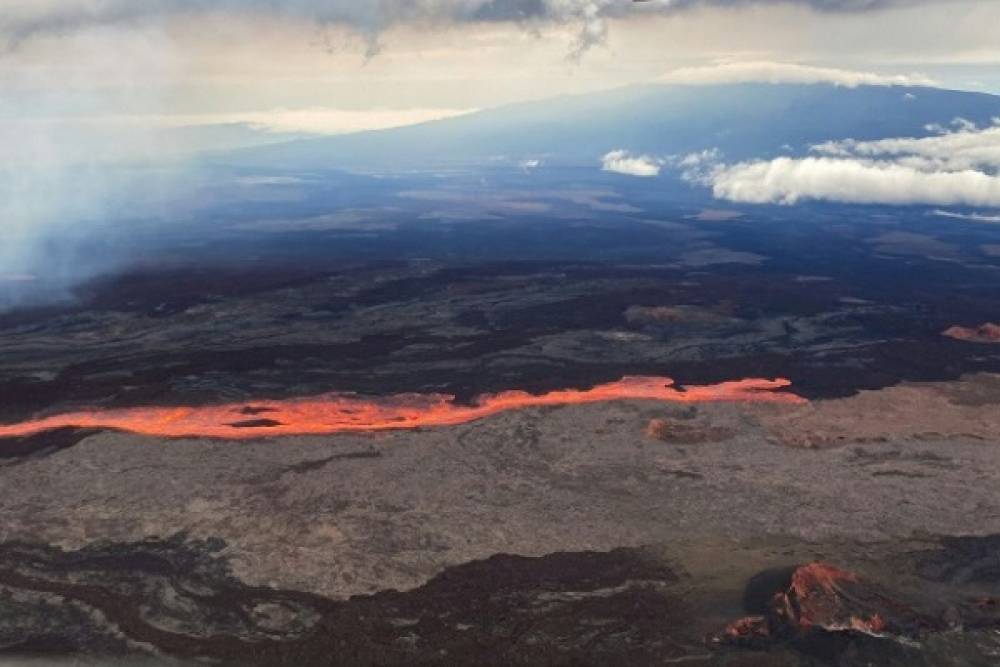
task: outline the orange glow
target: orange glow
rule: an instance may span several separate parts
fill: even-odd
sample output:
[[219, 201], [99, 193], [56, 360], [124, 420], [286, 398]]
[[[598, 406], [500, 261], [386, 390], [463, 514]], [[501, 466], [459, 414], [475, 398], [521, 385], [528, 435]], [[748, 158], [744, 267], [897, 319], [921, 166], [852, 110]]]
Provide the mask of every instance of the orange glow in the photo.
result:
[[386, 398], [372, 399], [350, 394], [332, 394], [311, 398], [198, 407], [140, 408], [84, 411], [52, 416], [0, 427], [0, 437], [20, 437], [60, 428], [89, 428], [117, 430], [159, 437], [200, 437], [230, 439], [249, 439], [264, 436], [318, 435], [458, 425], [514, 409], [635, 399], [687, 403], [711, 401], [801, 403], [806, 401], [795, 394], [776, 391], [790, 386], [790, 381], [751, 379], [722, 383], [717, 385], [674, 388], [672, 379], [659, 377], [626, 377], [619, 381], [597, 386], [588, 390], [561, 390], [539, 395], [514, 390], [483, 396], [471, 405], [458, 405], [452, 396], [441, 394], [404, 394]]
[[838, 594], [839, 586], [845, 583], [857, 583], [859, 578], [853, 573], [842, 570], [824, 563], [818, 562], [798, 568], [794, 573], [791, 584], [791, 591], [801, 599], [821, 594], [827, 596], [833, 596]]
[[993, 323], [985, 323], [977, 327], [971, 327], [953, 326], [943, 332], [942, 335], [955, 339], [967, 342], [986, 344], [993, 343], [1000, 343], [1000, 325]]

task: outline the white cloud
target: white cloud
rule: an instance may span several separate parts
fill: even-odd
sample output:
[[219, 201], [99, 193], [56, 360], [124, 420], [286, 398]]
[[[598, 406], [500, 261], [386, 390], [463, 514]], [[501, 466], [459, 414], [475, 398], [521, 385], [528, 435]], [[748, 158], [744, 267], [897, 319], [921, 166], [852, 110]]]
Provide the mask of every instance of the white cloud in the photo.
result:
[[890, 75], [826, 67], [809, 66], [794, 63], [767, 61], [734, 61], [702, 66], [675, 69], [660, 78], [665, 83], [691, 85], [710, 85], [757, 82], [766, 83], [818, 84], [823, 83], [852, 88], [863, 85], [893, 86], [931, 86], [935, 83], [927, 77], [919, 74], [905, 75]]
[[708, 164], [712, 164], [718, 162], [721, 157], [721, 153], [717, 148], [713, 148], [685, 155], [674, 159], [674, 163], [683, 168], [688, 169], [693, 169], [700, 168]]
[[197, 114], [162, 114], [108, 115], [88, 117], [34, 118], [0, 121], [6, 127], [15, 131], [24, 125], [56, 127], [62, 126], [76, 131], [105, 128], [143, 128], [149, 130], [220, 125], [245, 124], [259, 131], [277, 133], [339, 134], [399, 127], [453, 117], [477, 111], [473, 109], [428, 108], [351, 110], [321, 107], [295, 109], [283, 108], [255, 111]]
[[930, 126], [930, 131], [945, 132], [936, 136], [917, 138], [894, 138], [872, 141], [861, 141], [849, 140], [828, 142], [811, 147], [816, 153], [835, 157], [859, 157], [877, 159], [888, 159], [926, 171], [941, 170], [953, 171], [975, 169], [1000, 169], [1000, 119], [991, 127], [981, 129], [969, 121], [959, 118], [951, 123], [958, 130], [949, 132], [940, 127]]
[[792, 204], [805, 200], [820, 200], [850, 203], [953, 205], [992, 207], [1000, 205], [1000, 122], [982, 130], [963, 120], [952, 125], [960, 129], [942, 135], [920, 138], [896, 138], [873, 141], [846, 140], [821, 144], [811, 148], [820, 156], [801, 158], [784, 157], [728, 165], [717, 164], [694, 175], [685, 174], [685, 179], [709, 185], [717, 198], [738, 202]]
[[851, 203], [959, 205], [980, 206], [1000, 206], [1000, 177], [973, 170], [953, 171], [923, 171], [913, 167], [894, 163], [828, 157], [797, 159], [783, 157], [772, 160], [743, 163], [717, 168], [710, 177], [714, 195], [718, 198], [738, 202], [792, 204], [809, 199]]
[[976, 213], [959, 213], [940, 209], [934, 211], [933, 214], [939, 217], [972, 221], [974, 222], [995, 223], [1000, 223], [1000, 215], [995, 215]]
[[[449, 22], [458, 24], [512, 22], [573, 23], [582, 26], [577, 45], [582, 48], [604, 41], [608, 29], [606, 20], [632, 15], [647, 16], [710, 8], [714, 6], [745, 7], [773, 3], [775, 0], [660, 0], [641, 5], [629, 0], [390, 0], [360, 2], [356, 0], [214, 0], [210, 2], [182, 0], [23, 0], [11, 2], [0, 17], [0, 37], [18, 40], [45, 33], [63, 33], [91, 26], [102, 26], [162, 19], [180, 15], [202, 15], [214, 12], [260, 14], [269, 18], [296, 17], [332, 24], [347, 24], [367, 34], [403, 23]], [[917, 5], [932, 5], [941, 0], [784, 0], [782, 4], [797, 5], [826, 12], [858, 13], [865, 11]]]
[[624, 150], [614, 150], [603, 156], [602, 161], [604, 171], [639, 177], [654, 177], [660, 174], [663, 160], [646, 155], [633, 155]]
[[317, 107], [298, 109], [279, 109], [229, 114], [186, 116], [164, 116], [157, 118], [161, 123], [177, 126], [190, 126], [239, 123], [246, 124], [263, 131], [279, 133], [339, 134], [399, 127], [442, 119], [473, 112], [475, 109], [443, 109], [431, 108], [351, 110]]
[[[0, 140], [4, 161], [0, 168], [0, 187], [7, 168], [21, 169], [24, 165], [49, 166], [76, 162], [97, 163], [186, 157], [203, 151], [224, 150], [279, 141], [295, 135], [336, 135], [401, 127], [460, 115], [472, 111], [459, 109], [376, 109], [369, 111], [314, 107], [299, 109], [280, 109], [198, 114], [128, 114], [110, 113], [88, 116], [73, 115], [41, 117], [28, 116], [5, 118], [0, 113]], [[239, 126], [251, 131], [233, 128]]]

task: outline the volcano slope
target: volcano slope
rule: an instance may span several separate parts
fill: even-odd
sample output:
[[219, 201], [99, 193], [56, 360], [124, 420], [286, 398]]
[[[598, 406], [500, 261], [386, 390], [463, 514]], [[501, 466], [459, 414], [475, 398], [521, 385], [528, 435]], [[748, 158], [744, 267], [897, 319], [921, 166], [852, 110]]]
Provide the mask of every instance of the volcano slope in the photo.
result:
[[[528, 262], [492, 257], [458, 266], [439, 257], [363, 262], [344, 269], [309, 261], [142, 270], [88, 284], [71, 305], [8, 312], [0, 320], [0, 497], [0, 649], [5, 657], [247, 665], [414, 664], [995, 665], [998, 538], [1000, 531], [998, 424], [1000, 347], [941, 334], [954, 326], [975, 327], [1000, 319], [994, 271], [1000, 263], [978, 249], [1000, 233], [985, 226], [951, 239], [947, 259], [921, 256], [911, 237], [891, 236], [882, 210], [854, 228], [843, 215], [823, 232], [748, 217], [701, 222], [693, 210], [611, 224], [592, 219], [485, 222], [465, 232], [437, 227], [426, 248], [515, 244], [519, 253], [539, 231], [622, 255]], [[625, 238], [659, 257], [640, 261], [612, 244]], [[329, 250], [309, 236], [309, 252]], [[422, 420], [429, 407], [447, 419]]]

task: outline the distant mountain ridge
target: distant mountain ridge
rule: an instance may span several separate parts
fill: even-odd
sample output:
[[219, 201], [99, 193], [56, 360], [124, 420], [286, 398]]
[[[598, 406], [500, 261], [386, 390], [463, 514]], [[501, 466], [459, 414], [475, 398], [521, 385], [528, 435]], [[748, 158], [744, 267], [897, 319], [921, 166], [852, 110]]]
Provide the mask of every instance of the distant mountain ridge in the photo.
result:
[[600, 156], [617, 149], [657, 156], [678, 155], [717, 147], [730, 160], [804, 154], [812, 143], [847, 138], [866, 140], [890, 137], [930, 135], [929, 124], [945, 125], [959, 117], [983, 126], [1000, 116], [1000, 96], [925, 87], [883, 86], [840, 87], [823, 84], [733, 84], [704, 86], [646, 85], [520, 104], [486, 110], [464, 116], [400, 128], [294, 141], [215, 155], [214, 160], [245, 166], [300, 169], [414, 169], [459, 166], [515, 165], [526, 160], [540, 160], [551, 166], [578, 167], [599, 165]]

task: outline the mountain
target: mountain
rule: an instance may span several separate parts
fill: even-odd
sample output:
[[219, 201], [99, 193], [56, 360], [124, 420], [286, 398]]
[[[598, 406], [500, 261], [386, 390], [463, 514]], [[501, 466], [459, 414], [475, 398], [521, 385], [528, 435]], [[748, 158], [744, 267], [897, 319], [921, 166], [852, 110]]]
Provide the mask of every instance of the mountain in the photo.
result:
[[323, 138], [306, 139], [218, 154], [213, 159], [243, 166], [282, 168], [413, 169], [479, 165], [515, 165], [524, 160], [539, 159], [552, 166], [593, 166], [610, 150], [622, 149], [637, 153], [664, 156], [717, 148], [730, 160], [806, 153], [810, 144], [833, 139], [866, 139], [929, 135], [928, 124], [946, 125], [958, 117], [984, 126], [1000, 115], [1000, 96], [925, 87], [879, 86], [841, 87], [830, 85], [736, 84], [708, 86], [648, 85], [508, 106], [408, 127]]

